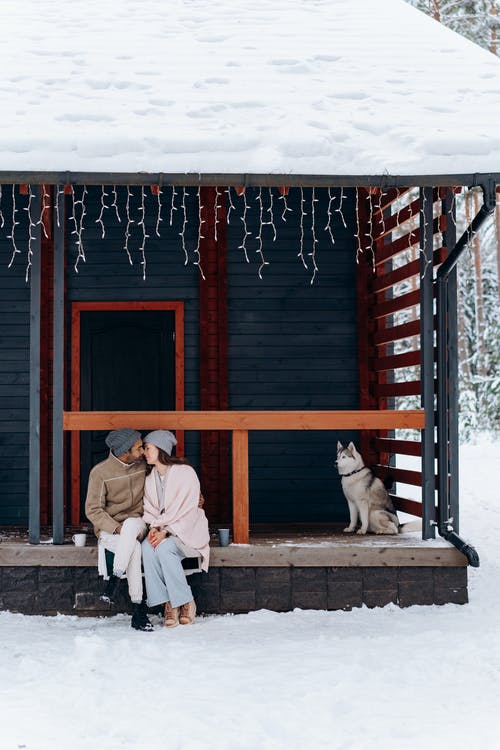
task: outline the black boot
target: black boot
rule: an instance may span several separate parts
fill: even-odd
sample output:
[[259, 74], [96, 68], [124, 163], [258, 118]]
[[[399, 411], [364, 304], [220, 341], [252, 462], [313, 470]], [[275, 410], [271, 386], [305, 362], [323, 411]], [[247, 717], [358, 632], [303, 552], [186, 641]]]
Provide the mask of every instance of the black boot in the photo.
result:
[[150, 621], [147, 615], [145, 602], [139, 603], [133, 603], [133, 610], [131, 622], [131, 627], [137, 630], [144, 631], [153, 631], [153, 626]]
[[100, 598], [104, 601], [111, 603], [115, 603], [117, 598], [121, 582], [121, 578], [117, 576], [113, 575], [108, 579], [106, 586], [105, 592]]

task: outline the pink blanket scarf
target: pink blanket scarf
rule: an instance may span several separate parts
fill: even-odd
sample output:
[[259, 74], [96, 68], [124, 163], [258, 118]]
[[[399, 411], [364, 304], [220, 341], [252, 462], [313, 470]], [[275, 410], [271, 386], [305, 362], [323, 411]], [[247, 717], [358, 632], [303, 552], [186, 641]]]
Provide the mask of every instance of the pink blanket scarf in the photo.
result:
[[175, 464], [169, 467], [163, 488], [164, 502], [162, 510], [153, 471], [145, 479], [143, 520], [152, 527], [159, 528], [167, 527], [170, 532], [176, 536], [186, 545], [198, 551], [202, 557], [202, 569], [207, 572], [209, 561], [209, 535], [208, 522], [204, 512], [198, 505], [200, 493], [200, 484], [195, 471], [188, 465]]

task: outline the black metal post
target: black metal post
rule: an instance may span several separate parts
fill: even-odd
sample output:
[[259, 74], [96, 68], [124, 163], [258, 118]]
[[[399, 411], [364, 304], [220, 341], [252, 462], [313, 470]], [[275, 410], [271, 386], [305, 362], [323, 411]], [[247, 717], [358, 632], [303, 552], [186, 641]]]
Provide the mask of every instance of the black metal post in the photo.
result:
[[[450, 273], [448, 281], [448, 323], [447, 327], [448, 337], [447, 349], [448, 353], [448, 394], [447, 398], [448, 410], [448, 480], [450, 516], [453, 520], [455, 532], [459, 533], [459, 438], [458, 415], [459, 391], [459, 379], [458, 364], [459, 360], [458, 343], [457, 268], [455, 267]], [[456, 209], [453, 191], [448, 189], [443, 205], [446, 217], [445, 242], [448, 249], [453, 248], [456, 243]]]
[[439, 533], [467, 556], [470, 566], [479, 567], [479, 558], [475, 549], [461, 540], [458, 535], [453, 514], [453, 507], [458, 517], [458, 493], [451, 507], [448, 477], [450, 468], [448, 449], [449, 436], [448, 425], [448, 382], [447, 329], [449, 324], [448, 311], [448, 281], [463, 251], [484, 222], [495, 211], [496, 199], [496, 183], [491, 180], [482, 186], [483, 204], [471, 224], [463, 234], [440, 267], [436, 276], [437, 298], [437, 381], [438, 471], [439, 478], [438, 493], [438, 503]]
[[53, 544], [62, 544], [64, 540], [64, 444], [63, 421], [64, 397], [64, 278], [65, 271], [64, 262], [64, 241], [65, 227], [64, 204], [64, 191], [58, 186], [54, 186], [54, 196], [55, 208], [53, 216], [54, 265], [53, 274], [54, 295], [53, 312], [53, 466], [52, 473], [53, 505], [52, 509], [53, 539]]
[[435, 429], [434, 408], [434, 332], [433, 319], [434, 315], [433, 304], [433, 189], [427, 187], [420, 190], [420, 338], [421, 364], [421, 405], [425, 412], [425, 428], [422, 432], [421, 440], [422, 450], [422, 539], [435, 538], [435, 459], [434, 436]]
[[28, 270], [30, 285], [30, 369], [29, 392], [29, 544], [40, 544], [40, 381], [40, 329], [41, 307], [41, 227], [38, 221], [41, 213], [41, 191], [39, 186], [30, 187], [30, 205], [28, 214], [29, 228], [29, 264]]

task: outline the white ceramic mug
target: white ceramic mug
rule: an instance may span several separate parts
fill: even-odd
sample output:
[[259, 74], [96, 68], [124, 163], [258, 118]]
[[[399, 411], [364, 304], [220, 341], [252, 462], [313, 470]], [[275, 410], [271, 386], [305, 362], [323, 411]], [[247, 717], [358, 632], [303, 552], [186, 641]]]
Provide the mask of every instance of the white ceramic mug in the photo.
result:
[[72, 535], [72, 540], [75, 545], [75, 546], [82, 547], [86, 545], [86, 534], [84, 533], [80, 533]]

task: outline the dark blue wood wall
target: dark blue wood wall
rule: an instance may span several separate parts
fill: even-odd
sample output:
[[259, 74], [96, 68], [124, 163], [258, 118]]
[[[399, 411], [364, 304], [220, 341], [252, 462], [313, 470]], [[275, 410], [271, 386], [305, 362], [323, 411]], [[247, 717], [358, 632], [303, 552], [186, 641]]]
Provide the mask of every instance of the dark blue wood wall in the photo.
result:
[[3, 185], [1, 207], [3, 218], [0, 218], [0, 523], [11, 525], [25, 524], [27, 520], [28, 492], [28, 441], [29, 417], [29, 286], [25, 281], [28, 248], [27, 241], [28, 218], [27, 213], [28, 197], [15, 190], [15, 205], [16, 209], [14, 236], [19, 253], [15, 255], [12, 267], [8, 268], [13, 255], [12, 240], [8, 238], [12, 233], [13, 220], [12, 187]]
[[[258, 236], [261, 211], [258, 190], [247, 190], [248, 213], [247, 263], [241, 247], [243, 228], [240, 218], [232, 219], [228, 229], [229, 349], [229, 388], [231, 409], [289, 409], [293, 410], [358, 409], [356, 287], [355, 282], [354, 193], [346, 191], [342, 204], [346, 228], [339, 213], [340, 191], [332, 191], [333, 201], [330, 206], [334, 246], [327, 231], [329, 198], [327, 189], [315, 190], [316, 277], [312, 285], [313, 262], [310, 254], [313, 244], [311, 190], [303, 190], [303, 204], [300, 189], [291, 189], [286, 201], [292, 210], [286, 212], [286, 222], [282, 221], [283, 202], [273, 190], [273, 212], [277, 238], [273, 242], [274, 230], [270, 224], [263, 227], [264, 255], [269, 264], [262, 269], [262, 280], [258, 275], [260, 259]], [[256, 522], [340, 520], [346, 518], [346, 508], [334, 463], [337, 439], [349, 439], [355, 436], [340, 433], [292, 431], [283, 433], [263, 432], [250, 434], [250, 497], [251, 519]], [[264, 221], [270, 221], [270, 195], [267, 189], [261, 192]], [[308, 214], [302, 218], [306, 269], [300, 258], [301, 212]], [[242, 197], [232, 199], [241, 215]]]
[[[181, 236], [184, 219], [182, 188], [178, 188], [174, 203], [178, 208], [172, 212], [172, 225], [170, 225], [171, 190], [162, 197], [159, 228], [160, 238], [156, 233], [158, 214], [158, 201], [149, 188], [144, 189], [145, 227], [148, 237], [145, 244], [146, 276], [143, 280], [143, 257], [140, 249], [143, 238], [142, 220], [142, 193], [140, 188], [132, 188], [129, 200], [129, 214], [134, 223], [129, 226], [129, 248], [132, 265], [124, 248], [127, 228], [127, 188], [117, 187], [117, 204], [119, 209], [120, 223], [114, 209], [109, 208], [104, 211], [105, 235], [103, 239], [101, 224], [97, 221], [101, 210], [101, 188], [89, 187], [85, 202], [87, 215], [84, 219], [85, 230], [83, 234], [85, 261], [80, 260], [75, 273], [75, 265], [78, 255], [71, 210], [72, 201], [68, 198], [67, 269], [67, 304], [77, 301], [184, 301], [185, 316], [185, 410], [199, 410], [199, 269], [194, 263], [198, 231], [196, 189], [188, 189], [185, 196], [187, 222], [184, 232], [188, 261], [186, 265]], [[186, 454], [196, 466], [199, 459], [199, 435], [188, 431], [185, 444]], [[105, 204], [110, 205], [113, 200], [112, 188], [106, 187]], [[76, 198], [81, 199], [82, 187], [75, 187]], [[77, 209], [77, 224], [80, 216]]]
[[[234, 207], [228, 229], [229, 396], [231, 409], [358, 409], [354, 197], [346, 190], [343, 206], [346, 229], [338, 212], [340, 191], [333, 191], [332, 222], [335, 246], [325, 230], [329, 200], [327, 190], [316, 190], [315, 221], [317, 275], [312, 285], [312, 258], [311, 190], [304, 190], [303, 219], [305, 269], [299, 257], [301, 229], [301, 202], [299, 189], [290, 190], [286, 223], [279, 218], [284, 206], [277, 191], [262, 190], [262, 220], [271, 221], [270, 200], [273, 196], [276, 242], [271, 224], [263, 225], [263, 253], [268, 263], [259, 279], [258, 235], [261, 216], [258, 190], [247, 189], [248, 264], [241, 246], [243, 233], [242, 211], [244, 199], [231, 190]], [[185, 304], [185, 409], [199, 409], [199, 269], [195, 266], [198, 224], [197, 190], [189, 188], [185, 200], [187, 221], [184, 232], [188, 256], [187, 264], [181, 242], [184, 220], [183, 191], [178, 187], [170, 226], [171, 189], [164, 189], [159, 239], [156, 235], [157, 198], [145, 189], [146, 279], [142, 273], [141, 189], [132, 189], [128, 209], [134, 223], [129, 225], [132, 266], [124, 250], [127, 189], [117, 188], [120, 223], [113, 208], [104, 209], [105, 237], [100, 237], [101, 188], [87, 188], [82, 236], [86, 255], [75, 270], [77, 250], [71, 198], [67, 196], [67, 313], [72, 301], [182, 300]], [[9, 187], [4, 188], [2, 207], [6, 224], [0, 231], [0, 458], [0, 524], [27, 523], [29, 316], [29, 287], [25, 283], [27, 233], [26, 196], [18, 196], [17, 233], [20, 251], [12, 268], [7, 268], [12, 253]], [[261, 432], [250, 435], [250, 469], [251, 517], [253, 521], [307, 521], [340, 520], [347, 516], [334, 464], [337, 439], [351, 439], [355, 434], [295, 431], [279, 433]], [[186, 455], [199, 469], [199, 434], [186, 433]], [[107, 188], [106, 206], [112, 203], [111, 188]], [[75, 187], [75, 198], [81, 200], [83, 188]], [[81, 207], [77, 202], [75, 216], [78, 227]]]

